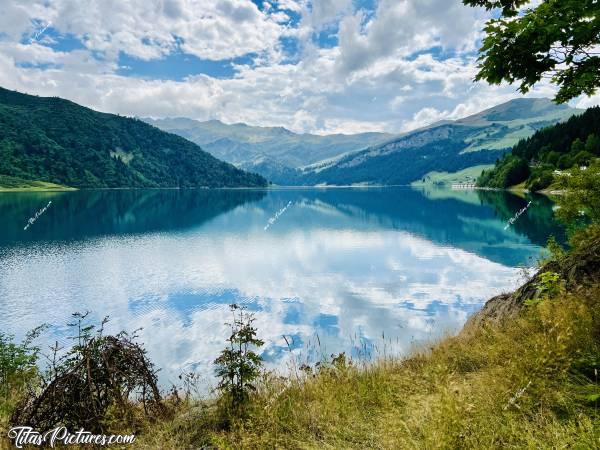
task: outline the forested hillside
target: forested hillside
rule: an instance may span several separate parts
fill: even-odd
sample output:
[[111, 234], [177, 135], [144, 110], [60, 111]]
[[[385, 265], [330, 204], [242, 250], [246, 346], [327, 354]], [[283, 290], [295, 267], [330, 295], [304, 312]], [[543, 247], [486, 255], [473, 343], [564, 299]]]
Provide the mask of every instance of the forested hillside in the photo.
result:
[[245, 172], [215, 158], [196, 145], [178, 136], [164, 132], [139, 120], [110, 114], [100, 113], [63, 99], [32, 96], [0, 88], [0, 174], [30, 180], [36, 180], [83, 188], [106, 187], [219, 187], [266, 186], [266, 180], [258, 175]]
[[493, 107], [474, 115], [459, 120], [439, 122], [427, 127], [407, 133], [385, 143], [319, 163], [304, 168], [298, 177], [301, 184], [397, 184], [407, 184], [421, 179], [430, 172], [454, 172], [478, 165], [491, 164], [501, 157], [523, 138], [531, 136], [536, 131], [548, 126], [565, 120], [582, 111], [563, 105], [557, 105], [547, 99], [535, 99], [517, 99]]
[[600, 157], [600, 107], [595, 107], [587, 110], [584, 114], [571, 117], [568, 121], [542, 129], [529, 138], [522, 140], [512, 148], [511, 153], [500, 159], [492, 170], [483, 172], [478, 181], [478, 185], [486, 187], [504, 188], [525, 182], [525, 186], [529, 189], [535, 191], [543, 189], [551, 185], [556, 176], [554, 171], [569, 169], [573, 167], [587, 166], [594, 158]]
[[[303, 181], [307, 184], [332, 184], [341, 185], [359, 183], [390, 185], [408, 184], [429, 172], [444, 170], [452, 172], [476, 165], [492, 163], [504, 153], [500, 150], [484, 150], [465, 152], [465, 139], [471, 131], [471, 128], [445, 125], [432, 132], [428, 130], [418, 135], [412, 136], [413, 140], [404, 146], [404, 142], [394, 142], [352, 154], [339, 160], [329, 167], [304, 174]], [[435, 133], [434, 138], [429, 135]]]

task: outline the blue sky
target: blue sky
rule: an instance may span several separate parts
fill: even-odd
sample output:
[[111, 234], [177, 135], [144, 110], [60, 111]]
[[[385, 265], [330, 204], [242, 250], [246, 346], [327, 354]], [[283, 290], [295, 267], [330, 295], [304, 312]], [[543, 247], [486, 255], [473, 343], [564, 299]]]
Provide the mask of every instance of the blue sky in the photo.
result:
[[[239, 122], [264, 126], [283, 126], [297, 132], [319, 133], [377, 131], [400, 132], [442, 119], [462, 117], [518, 96], [513, 86], [492, 87], [473, 82], [481, 30], [490, 13], [462, 5], [460, 0], [33, 0], [4, 0], [0, 6], [0, 86], [40, 95], [57, 95], [105, 112], [152, 117], [184, 116], [200, 120], [218, 119], [228, 123]], [[552, 96], [555, 88], [543, 83], [530, 94], [534, 96]], [[596, 99], [580, 99], [578, 107], [596, 103]]]

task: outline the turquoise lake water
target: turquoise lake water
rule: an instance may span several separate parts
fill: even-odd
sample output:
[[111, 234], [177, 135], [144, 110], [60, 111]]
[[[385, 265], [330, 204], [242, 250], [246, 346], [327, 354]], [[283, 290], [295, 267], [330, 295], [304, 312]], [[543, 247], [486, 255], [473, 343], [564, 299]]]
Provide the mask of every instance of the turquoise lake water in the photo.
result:
[[[285, 371], [293, 364], [310, 363], [342, 351], [360, 360], [405, 352], [458, 329], [489, 297], [514, 288], [522, 279], [521, 268], [534, 266], [549, 235], [564, 239], [564, 230], [552, 220], [552, 202], [541, 196], [523, 198], [502, 192], [399, 188], [360, 189], [180, 190], [138, 190], [0, 194], [0, 330], [20, 337], [42, 322], [52, 325], [39, 340], [44, 348], [55, 341], [69, 346], [70, 328], [66, 326], [72, 312], [90, 311], [93, 321], [109, 315], [108, 332], [141, 329], [138, 334], [160, 371], [163, 384], [177, 383], [180, 372], [197, 371], [210, 382], [213, 362], [228, 337], [229, 303], [241, 303], [256, 314], [256, 325], [265, 344], [262, 353], [269, 367]], [[507, 222], [531, 200], [531, 207], [506, 229]], [[51, 202], [50, 206], [25, 230], [28, 220]]]

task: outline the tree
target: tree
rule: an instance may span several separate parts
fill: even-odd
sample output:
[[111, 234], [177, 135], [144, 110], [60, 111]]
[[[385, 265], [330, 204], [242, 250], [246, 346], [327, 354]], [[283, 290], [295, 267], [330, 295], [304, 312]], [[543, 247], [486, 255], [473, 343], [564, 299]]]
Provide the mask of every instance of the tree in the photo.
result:
[[551, 185], [554, 180], [553, 171], [550, 169], [543, 169], [537, 171], [533, 174], [531, 176], [527, 182], [526, 185], [529, 190], [533, 192], [536, 192], [544, 189]]
[[586, 151], [593, 154], [600, 154], [600, 137], [593, 133], [588, 136], [588, 137], [586, 141], [585, 148]]
[[580, 152], [585, 151], [585, 145], [582, 141], [582, 140], [578, 138], [573, 141], [573, 142], [571, 146], [571, 153], [576, 154]]
[[576, 247], [584, 246], [595, 239], [600, 239], [600, 160], [595, 160], [585, 171], [578, 168], [573, 169], [570, 177], [560, 177], [561, 187], [565, 193], [558, 198], [559, 209], [557, 211], [558, 218], [569, 225], [572, 245]]
[[546, 156], [545, 158], [545, 162], [552, 165], [552, 166], [556, 166], [561, 155], [559, 152], [554, 151], [550, 151]]
[[564, 154], [566, 155], [562, 155], [558, 161], [558, 167], [561, 169], [567, 169], [573, 166], [574, 162], [572, 157], [568, 154]]
[[575, 155], [574, 158], [574, 164], [578, 166], [586, 166], [590, 164], [590, 162], [594, 160], [594, 155], [588, 152], [584, 151], [581, 151]]
[[235, 412], [241, 412], [241, 407], [248, 401], [250, 392], [255, 390], [254, 382], [259, 377], [262, 364], [262, 357], [253, 351], [252, 347], [261, 347], [265, 342], [257, 338], [257, 329], [253, 326], [254, 318], [253, 314], [247, 313], [245, 308], [233, 303], [230, 307], [234, 321], [230, 324], [232, 333], [227, 340], [229, 344], [214, 362], [216, 366], [216, 374], [220, 379], [218, 387], [232, 407]]
[[486, 34], [480, 52], [480, 64], [476, 80], [484, 80], [492, 84], [500, 84], [505, 81], [511, 84], [520, 82], [519, 91], [525, 93], [542, 79], [548, 78], [560, 88], [554, 100], [562, 104], [582, 94], [593, 95], [600, 84], [600, 58], [597, 47], [600, 42], [600, 18], [598, 0], [544, 0], [536, 6], [522, 9], [530, 0], [463, 0], [464, 4], [471, 6], [482, 6], [489, 10], [501, 8], [500, 17], [489, 20], [484, 30]]

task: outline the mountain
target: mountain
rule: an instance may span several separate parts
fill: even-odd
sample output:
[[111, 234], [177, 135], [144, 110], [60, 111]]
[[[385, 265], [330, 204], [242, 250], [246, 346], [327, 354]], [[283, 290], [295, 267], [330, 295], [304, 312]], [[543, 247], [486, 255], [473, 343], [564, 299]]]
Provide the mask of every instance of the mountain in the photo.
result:
[[0, 88], [0, 175], [28, 180], [36, 180], [82, 188], [151, 187], [246, 187], [264, 186], [268, 183], [264, 178], [256, 174], [247, 173], [228, 163], [222, 162], [203, 150], [197, 145], [179, 136], [162, 131], [137, 119], [97, 112], [63, 99], [32, 96]]
[[295, 169], [346, 153], [381, 143], [391, 139], [394, 135], [383, 133], [363, 133], [350, 135], [336, 134], [323, 136], [310, 134], [297, 134], [281, 127], [256, 127], [243, 124], [225, 124], [216, 120], [203, 122], [185, 118], [176, 118], [156, 119], [144, 118], [143, 120], [165, 131], [177, 134], [199, 145], [216, 157], [246, 169], [255, 171], [275, 182], [282, 182], [281, 178], [295, 173]]
[[493, 163], [522, 139], [532, 135], [535, 131], [565, 120], [582, 111], [563, 105], [557, 105], [547, 99], [518, 99], [502, 104], [466, 118], [454, 121], [444, 121], [403, 135], [378, 145], [305, 167], [296, 176], [300, 184], [308, 185], [319, 184], [338, 185], [361, 184], [407, 184], [419, 179], [433, 171], [455, 172], [472, 166]]
[[574, 116], [565, 122], [540, 130], [528, 138], [520, 141], [505, 157], [498, 161], [492, 170], [484, 171], [478, 179], [477, 184], [484, 187], [505, 188], [525, 182], [525, 187], [533, 191], [543, 190], [551, 185], [555, 180], [555, 169], [565, 170], [574, 167], [586, 166], [594, 159], [600, 157], [600, 107], [592, 107], [580, 115]]

